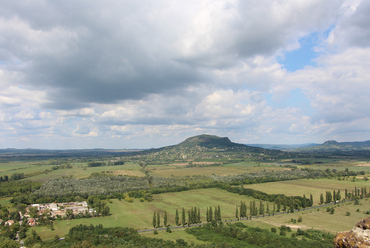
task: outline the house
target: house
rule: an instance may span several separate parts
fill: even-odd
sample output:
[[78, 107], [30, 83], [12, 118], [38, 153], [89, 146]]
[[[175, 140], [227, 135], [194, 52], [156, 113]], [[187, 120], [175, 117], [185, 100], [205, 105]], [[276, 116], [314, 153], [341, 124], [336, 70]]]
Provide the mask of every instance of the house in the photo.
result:
[[10, 226], [15, 223], [14, 222], [13, 220], [9, 220], [5, 222], [5, 226]]
[[30, 218], [29, 220], [28, 218], [27, 224], [30, 226], [35, 226], [37, 224], [34, 218]]

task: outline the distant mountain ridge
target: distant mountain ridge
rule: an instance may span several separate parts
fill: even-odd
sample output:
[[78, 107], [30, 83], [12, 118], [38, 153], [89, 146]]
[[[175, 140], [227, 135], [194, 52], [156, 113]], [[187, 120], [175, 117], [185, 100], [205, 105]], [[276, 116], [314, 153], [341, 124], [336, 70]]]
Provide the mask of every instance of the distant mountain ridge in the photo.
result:
[[308, 143], [306, 144], [245, 144], [249, 146], [259, 147], [267, 149], [288, 150], [291, 150], [299, 148], [303, 148], [315, 146], [320, 145], [316, 143]]
[[219, 137], [214, 135], [210, 135], [204, 134], [192, 137], [187, 138], [186, 140], [178, 144], [177, 146], [182, 147], [191, 147], [198, 146], [208, 148], [222, 148], [231, 147], [242, 146], [243, 144], [232, 143], [228, 137]]
[[143, 153], [149, 153], [163, 150], [174, 149], [192, 149], [198, 147], [209, 149], [218, 149], [222, 150], [239, 149], [253, 153], [273, 153], [280, 152], [277, 150], [265, 149], [265, 148], [249, 146], [248, 145], [231, 142], [228, 137], [221, 137], [213, 135], [205, 134], [200, 135], [187, 138], [186, 140], [176, 145], [162, 147], [160, 148], [143, 151]]
[[296, 151], [305, 151], [309, 152], [312, 151], [312, 152], [316, 151], [320, 152], [321, 151], [343, 151], [364, 150], [370, 150], [370, 140], [366, 141], [345, 142], [338, 142], [334, 140], [329, 140], [320, 145], [313, 146], [304, 148], [300, 148], [293, 150]]

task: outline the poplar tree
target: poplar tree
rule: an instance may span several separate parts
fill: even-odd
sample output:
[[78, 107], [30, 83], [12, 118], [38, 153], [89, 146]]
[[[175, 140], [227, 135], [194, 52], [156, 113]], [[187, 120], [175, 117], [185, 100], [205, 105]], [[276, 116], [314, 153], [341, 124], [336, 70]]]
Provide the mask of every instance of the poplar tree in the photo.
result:
[[176, 225], [179, 225], [179, 214], [177, 208], [176, 210], [175, 221]]
[[188, 226], [190, 226], [191, 222], [190, 210], [188, 210]]
[[167, 227], [167, 213], [168, 212], [164, 211], [164, 226]]
[[240, 220], [239, 219], [238, 207], [236, 207], [236, 211], [235, 215], [236, 219]]
[[210, 221], [208, 222], [212, 222], [213, 218], [213, 214], [212, 207], [210, 207], [209, 212], [209, 219]]
[[339, 189], [338, 190], [337, 195], [336, 196], [338, 201], [342, 200], [341, 199], [341, 193]]
[[156, 212], [154, 212], [153, 217], [153, 227], [155, 228], [157, 224], [156, 217]]
[[161, 213], [157, 212], [157, 226], [160, 227], [160, 214]]
[[182, 208], [182, 225], [185, 226], [186, 219], [185, 216], [185, 210], [186, 209]]
[[313, 197], [311, 193], [310, 195], [310, 207], [314, 206], [313, 205]]
[[324, 197], [322, 193], [321, 192], [320, 199], [320, 204], [321, 206], [324, 202]]
[[198, 214], [197, 219], [197, 223], [200, 223], [201, 221], [200, 208], [198, 208]]
[[260, 201], [259, 212], [260, 215], [263, 215], [264, 213], [264, 207], [262, 201]]
[[209, 217], [209, 211], [207, 206], [206, 213], [206, 221], [209, 222], [210, 222]]

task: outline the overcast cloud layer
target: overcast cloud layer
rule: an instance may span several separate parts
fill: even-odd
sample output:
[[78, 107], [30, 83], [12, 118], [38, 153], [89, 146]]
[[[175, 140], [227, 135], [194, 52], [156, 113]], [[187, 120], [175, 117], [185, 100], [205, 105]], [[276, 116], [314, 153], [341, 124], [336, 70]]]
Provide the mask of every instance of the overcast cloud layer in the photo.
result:
[[[331, 139], [339, 141], [370, 140], [370, 2], [358, 0], [310, 0], [292, 1], [288, 0], [232, 1], [161, 1], [29, 0], [0, 0], [0, 148], [147, 148], [176, 144], [191, 136], [205, 133], [228, 137], [237, 143], [273, 143], [278, 144], [319, 143]], [[308, 52], [315, 58], [299, 70], [290, 71], [286, 64], [300, 62], [300, 57], [288, 60], [289, 54], [303, 49], [303, 40], [308, 37], [315, 37]]]

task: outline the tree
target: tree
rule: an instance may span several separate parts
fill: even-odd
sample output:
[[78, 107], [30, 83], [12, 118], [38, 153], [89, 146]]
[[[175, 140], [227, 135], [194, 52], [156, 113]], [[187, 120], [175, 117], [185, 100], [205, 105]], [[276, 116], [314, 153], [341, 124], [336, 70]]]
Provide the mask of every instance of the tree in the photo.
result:
[[320, 199], [320, 204], [321, 206], [324, 202], [324, 197], [322, 193], [321, 192]]
[[185, 216], [185, 210], [186, 209], [182, 208], [182, 225], [185, 226], [186, 219]]
[[239, 219], [238, 207], [236, 207], [236, 211], [235, 215], [236, 219], [240, 220]]
[[102, 211], [102, 216], [106, 216], [109, 215], [110, 211], [110, 210], [109, 206], [105, 205]]
[[260, 201], [259, 212], [260, 215], [264, 215], [264, 203], [263, 205], [262, 201]]
[[341, 199], [341, 194], [339, 188], [336, 196], [338, 201], [342, 200]]
[[311, 193], [310, 195], [310, 207], [314, 206], [313, 205], [313, 197]]
[[303, 198], [302, 207], [305, 208], [309, 205], [307, 205], [307, 200], [305, 195], [304, 193]]
[[154, 212], [153, 217], [153, 227], [155, 228], [157, 224], [156, 217], [156, 212]]
[[206, 221], [209, 222], [210, 222], [209, 219], [209, 211], [207, 206], [206, 213]]
[[176, 210], [175, 221], [176, 225], [179, 225], [179, 214], [177, 208]]
[[160, 214], [161, 213], [157, 212], [157, 226], [160, 227]]
[[212, 222], [213, 218], [213, 214], [212, 207], [210, 207], [209, 210], [209, 222]]
[[167, 213], [168, 212], [164, 211], [164, 225], [166, 228], [167, 224]]
[[189, 209], [188, 211], [188, 226], [190, 226], [191, 222], [191, 215]]

